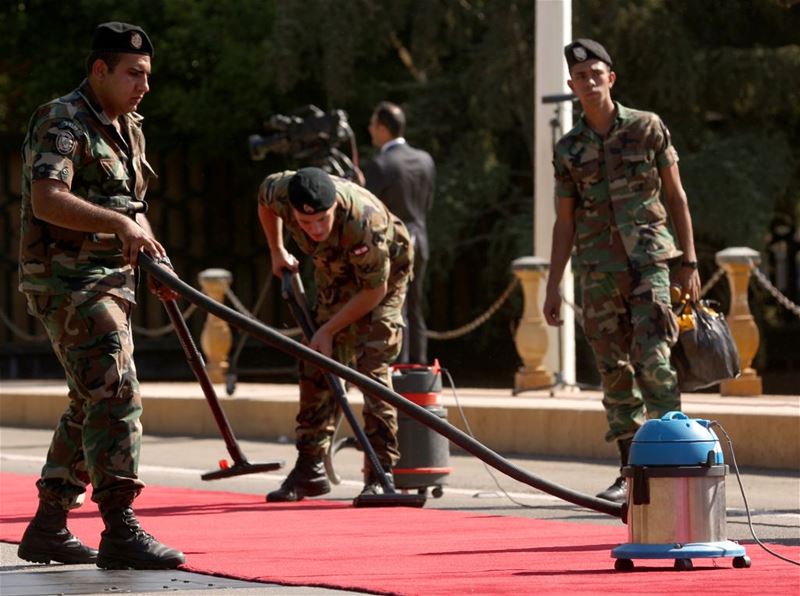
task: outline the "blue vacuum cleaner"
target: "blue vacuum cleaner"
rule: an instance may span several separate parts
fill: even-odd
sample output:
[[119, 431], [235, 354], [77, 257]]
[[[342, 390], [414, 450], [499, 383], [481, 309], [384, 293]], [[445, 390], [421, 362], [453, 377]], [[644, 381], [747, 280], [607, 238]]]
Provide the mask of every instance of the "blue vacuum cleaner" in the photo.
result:
[[678, 570], [693, 569], [692, 559], [732, 557], [734, 568], [747, 568], [752, 564], [743, 546], [726, 538], [726, 513], [725, 478], [728, 468], [723, 462], [723, 455], [717, 435], [711, 430], [709, 420], [691, 419], [681, 412], [669, 412], [660, 419], [648, 420], [634, 436], [628, 465], [621, 472], [628, 482], [627, 519], [629, 543], [623, 544], [612, 550], [616, 570], [629, 571], [634, 568], [633, 559], [674, 559], [674, 568]]

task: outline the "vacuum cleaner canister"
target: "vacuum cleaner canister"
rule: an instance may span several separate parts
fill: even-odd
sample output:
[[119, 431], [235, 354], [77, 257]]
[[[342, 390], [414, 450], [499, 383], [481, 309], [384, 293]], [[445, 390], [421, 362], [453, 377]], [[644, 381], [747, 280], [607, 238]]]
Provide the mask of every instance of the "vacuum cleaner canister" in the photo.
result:
[[726, 538], [726, 513], [725, 478], [727, 471], [719, 441], [707, 420], [694, 420], [679, 412], [669, 412], [660, 419], [647, 421], [633, 438], [629, 462], [622, 472], [628, 484], [627, 514], [629, 543], [612, 550], [616, 569], [632, 569], [631, 559], [674, 558], [676, 569], [691, 569], [691, 559], [702, 557], [735, 557], [734, 566], [745, 566], [744, 548]]

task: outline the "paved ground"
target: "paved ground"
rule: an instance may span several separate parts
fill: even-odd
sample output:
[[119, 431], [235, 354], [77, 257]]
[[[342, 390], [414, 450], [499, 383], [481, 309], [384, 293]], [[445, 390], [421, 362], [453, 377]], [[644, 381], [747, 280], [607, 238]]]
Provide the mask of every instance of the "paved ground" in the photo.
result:
[[[440, 404], [448, 411], [447, 421], [457, 429], [473, 432], [483, 444], [499, 452], [593, 460], [616, 457], [615, 445], [604, 440], [607, 424], [599, 392], [562, 389], [528, 391], [514, 396], [510, 389], [448, 388], [440, 396]], [[682, 410], [692, 418], [718, 421], [733, 440], [738, 461], [745, 466], [798, 470], [800, 452], [800, 395], [733, 397], [710, 393], [682, 395]], [[275, 440], [293, 433], [297, 408], [297, 384], [239, 383], [233, 398], [224, 397], [224, 387], [216, 386], [217, 395], [232, 429], [240, 439]], [[155, 435], [219, 438], [219, 430], [199, 384], [186, 382], [144, 382], [141, 388], [145, 406], [142, 418], [145, 432]], [[65, 381], [5, 380], [0, 385], [0, 423], [6, 426], [51, 429], [65, 408]], [[359, 390], [352, 388], [347, 397], [359, 419], [363, 399]]]
[[[52, 594], [107, 594], [112, 591], [145, 594], [182, 589], [184, 594], [211, 595], [236, 590], [236, 594], [335, 594], [344, 592], [311, 588], [291, 588], [222, 580], [218, 578], [180, 572], [105, 572], [90, 566], [32, 566], [16, 558], [14, 546], [0, 544], [0, 592], [3, 596]], [[596, 512], [581, 509], [489, 470], [474, 457], [454, 452], [449, 459], [454, 471], [448, 477], [442, 498], [429, 498], [426, 507], [475, 511], [479, 513], [581, 522], [620, 524], [617, 520]], [[219, 460], [228, 457], [223, 441], [216, 439], [144, 436], [141, 474], [148, 484], [263, 494], [277, 487], [284, 476], [284, 471], [205, 482], [200, 479], [201, 473], [217, 468]], [[774, 470], [745, 469], [742, 476], [755, 533], [761, 540], [782, 544], [800, 545], [800, 473]], [[577, 491], [593, 494], [609, 484], [616, 472], [613, 462], [584, 462], [563, 458], [509, 457], [511, 461], [532, 473]], [[50, 437], [50, 431], [0, 427], [0, 467], [3, 471], [38, 474]], [[336, 456], [335, 467], [342, 480], [327, 498], [350, 501], [360, 490], [361, 454], [346, 448]], [[727, 479], [728, 537], [733, 540], [752, 541], [743, 499], [733, 472]], [[291, 444], [242, 441], [240, 447], [251, 462], [285, 460], [290, 467], [296, 456]], [[751, 543], [748, 550], [760, 547]]]

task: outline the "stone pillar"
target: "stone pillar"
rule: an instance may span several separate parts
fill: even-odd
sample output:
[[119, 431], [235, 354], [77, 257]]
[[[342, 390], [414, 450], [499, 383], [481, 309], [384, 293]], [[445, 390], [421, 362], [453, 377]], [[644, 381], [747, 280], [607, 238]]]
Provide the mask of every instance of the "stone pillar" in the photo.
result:
[[540, 284], [549, 268], [549, 263], [546, 259], [538, 257], [523, 257], [512, 261], [512, 272], [520, 279], [524, 296], [524, 307], [523, 314], [516, 331], [515, 338], [516, 349], [524, 364], [515, 373], [514, 395], [523, 391], [551, 386], [554, 380], [552, 374], [544, 367], [544, 359], [547, 352], [549, 343], [546, 323], [542, 317], [539, 292]]
[[[212, 383], [224, 383], [229, 365], [228, 358], [232, 344], [232, 334], [228, 323], [217, 317], [209, 314], [206, 319], [200, 339], [201, 346], [206, 359], [206, 368]], [[232, 275], [229, 271], [222, 269], [208, 269], [198, 273], [198, 278], [202, 291], [211, 298], [220, 303], [224, 302], [225, 294], [232, 281]]]
[[722, 381], [719, 392], [724, 396], [758, 396], [762, 394], [762, 379], [751, 366], [753, 359], [757, 352], [760, 340], [759, 331], [749, 308], [748, 291], [751, 268], [760, 264], [760, 254], [755, 250], [745, 247], [732, 247], [716, 253], [716, 263], [726, 272], [730, 287], [731, 301], [728, 322], [740, 356], [741, 374], [739, 378]]

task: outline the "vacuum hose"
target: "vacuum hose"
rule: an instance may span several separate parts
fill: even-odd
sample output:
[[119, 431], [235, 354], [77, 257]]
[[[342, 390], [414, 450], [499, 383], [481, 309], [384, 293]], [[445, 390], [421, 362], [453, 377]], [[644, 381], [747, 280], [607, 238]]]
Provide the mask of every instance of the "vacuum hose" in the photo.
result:
[[178, 293], [190, 302], [263, 342], [286, 353], [295, 358], [306, 361], [351, 383], [367, 394], [384, 401], [447, 438], [453, 443], [511, 478], [576, 505], [623, 519], [622, 505], [587, 495], [548, 481], [530, 473], [515, 465], [438, 416], [404, 398], [376, 381], [306, 346], [251, 318], [245, 316], [212, 299], [179, 279], [175, 274], [159, 265], [146, 253], [139, 253], [139, 265], [159, 282]]

